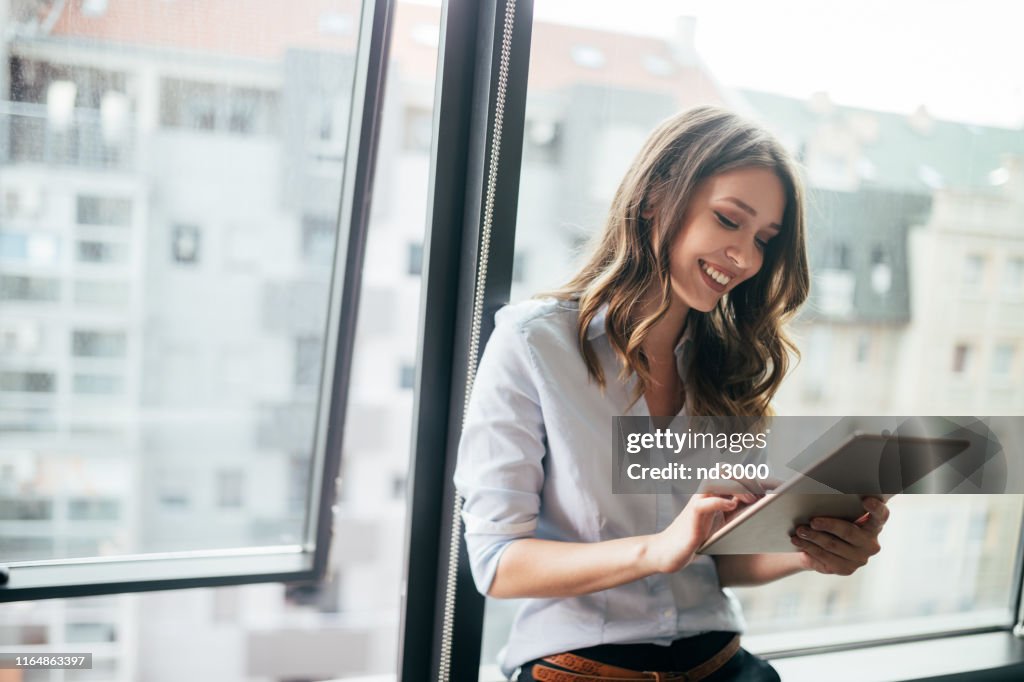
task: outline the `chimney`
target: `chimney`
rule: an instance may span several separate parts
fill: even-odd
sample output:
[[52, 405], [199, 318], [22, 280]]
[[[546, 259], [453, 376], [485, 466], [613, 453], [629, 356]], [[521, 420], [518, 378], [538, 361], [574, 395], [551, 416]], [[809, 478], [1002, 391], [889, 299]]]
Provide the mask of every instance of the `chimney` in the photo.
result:
[[914, 131], [923, 136], [929, 135], [932, 131], [934, 125], [934, 121], [924, 105], [920, 105], [913, 113], [908, 116], [907, 120], [909, 125]]
[[994, 183], [1000, 186], [1006, 196], [1015, 201], [1024, 203], [1024, 155], [1016, 154], [1003, 154], [1000, 168], [989, 176], [997, 175], [999, 181]]

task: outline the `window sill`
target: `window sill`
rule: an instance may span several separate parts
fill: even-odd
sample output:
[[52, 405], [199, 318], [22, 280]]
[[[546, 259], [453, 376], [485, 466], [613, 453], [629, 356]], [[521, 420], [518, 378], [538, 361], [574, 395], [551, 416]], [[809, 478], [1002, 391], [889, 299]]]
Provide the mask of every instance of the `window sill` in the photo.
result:
[[837, 652], [776, 658], [771, 661], [785, 682], [819, 681], [826, 676], [830, 682], [885, 682], [927, 680], [952, 682], [956, 680], [999, 680], [1024, 679], [1024, 642], [1007, 631], [999, 632], [936, 638], [931, 640], [874, 646]]

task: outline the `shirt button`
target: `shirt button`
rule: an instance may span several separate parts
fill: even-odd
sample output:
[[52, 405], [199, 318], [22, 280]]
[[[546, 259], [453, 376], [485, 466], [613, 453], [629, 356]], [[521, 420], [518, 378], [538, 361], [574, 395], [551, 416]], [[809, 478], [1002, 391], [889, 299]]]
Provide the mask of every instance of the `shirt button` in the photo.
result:
[[671, 609], [665, 609], [663, 612], [663, 617], [668, 618], [672, 616], [673, 614], [673, 610]]

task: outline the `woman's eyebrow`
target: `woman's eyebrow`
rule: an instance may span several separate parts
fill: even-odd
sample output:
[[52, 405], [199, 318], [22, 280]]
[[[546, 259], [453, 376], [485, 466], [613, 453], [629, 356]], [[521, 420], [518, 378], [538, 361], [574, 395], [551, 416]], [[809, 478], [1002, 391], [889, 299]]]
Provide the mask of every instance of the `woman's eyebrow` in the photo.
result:
[[[731, 196], [722, 197], [722, 200], [729, 201], [733, 203], [753, 217], [757, 216], [757, 211], [741, 200]], [[768, 226], [781, 231], [781, 224], [773, 223]]]

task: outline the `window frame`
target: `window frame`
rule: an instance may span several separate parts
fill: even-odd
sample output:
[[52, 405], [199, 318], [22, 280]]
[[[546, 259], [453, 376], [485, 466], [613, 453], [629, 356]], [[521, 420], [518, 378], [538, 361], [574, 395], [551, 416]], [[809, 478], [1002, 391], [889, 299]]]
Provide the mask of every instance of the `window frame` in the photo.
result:
[[352, 103], [347, 134], [350, 153], [346, 155], [337, 216], [337, 236], [325, 333], [324, 368], [321, 377], [303, 543], [291, 545], [11, 562], [8, 582], [0, 587], [0, 602], [271, 582], [305, 583], [318, 581], [326, 574], [336, 499], [367, 233], [393, 13], [394, 0], [362, 0], [356, 55]]
[[[406, 561], [403, 580], [398, 679], [422, 679], [426, 670], [434, 680], [479, 679], [485, 599], [473, 585], [458, 516], [461, 505], [452, 482], [464, 408], [478, 355], [493, 328], [493, 313], [507, 300], [511, 289], [533, 10], [533, 0], [448, 0], [443, 4], [431, 149], [431, 180], [416, 363], [414, 421], [410, 461], [411, 495], [406, 523]], [[1024, 521], [1016, 553], [1012, 594], [1007, 595], [1008, 613], [1016, 614], [1016, 623], [943, 629], [926, 633], [790, 649], [771, 653], [770, 658], [813, 657], [852, 650], [873, 651], [881, 647], [1002, 632], [1020, 665], [1024, 665], [1024, 646], [1013, 637], [1024, 637], [1024, 603], [1021, 598], [1024, 575]], [[489, 234], [484, 238], [487, 189], [496, 125], [500, 131], [501, 158], [492, 177], [501, 189], [490, 214]], [[498, 74], [505, 82], [502, 121], [495, 124]], [[485, 315], [474, 323], [471, 307], [482, 298]], [[501, 69], [502, 43], [509, 49], [507, 67]]]

